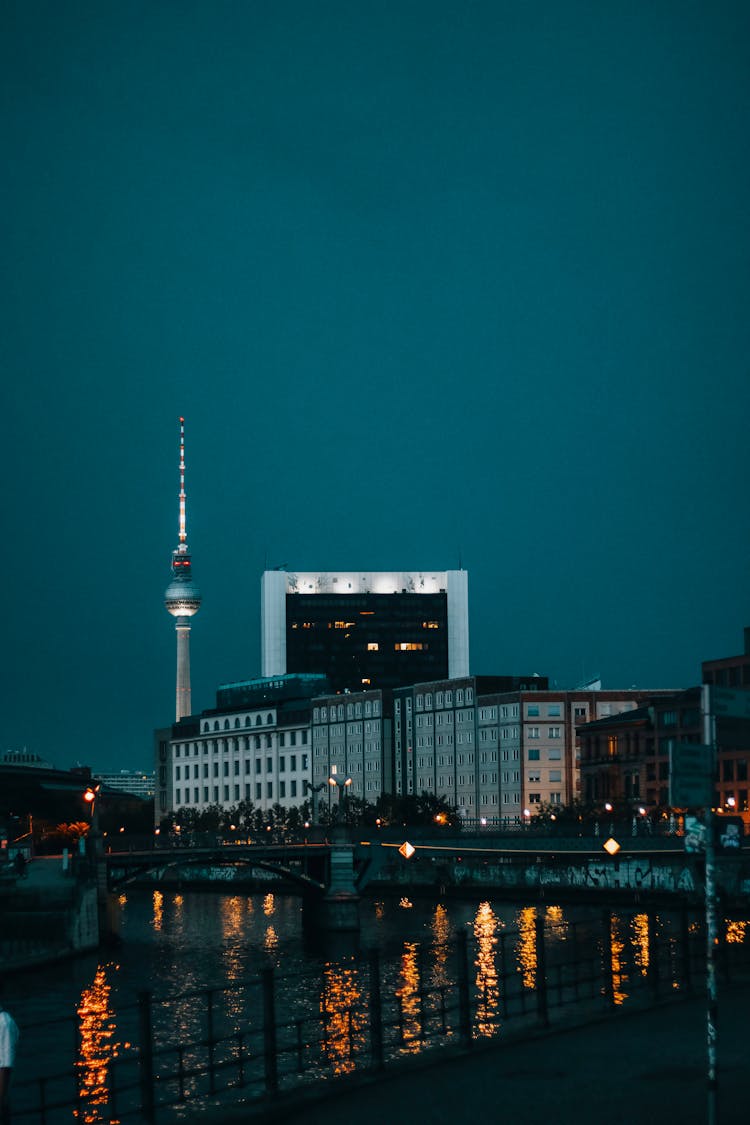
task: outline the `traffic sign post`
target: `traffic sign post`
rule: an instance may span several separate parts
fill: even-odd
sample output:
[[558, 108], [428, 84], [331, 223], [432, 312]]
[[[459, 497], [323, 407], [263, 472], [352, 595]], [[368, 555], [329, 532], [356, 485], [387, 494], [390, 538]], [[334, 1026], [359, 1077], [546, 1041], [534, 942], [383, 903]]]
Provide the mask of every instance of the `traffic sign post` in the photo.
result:
[[686, 809], [711, 808], [713, 803], [715, 764], [715, 754], [713, 745], [669, 741], [669, 803], [671, 808]]

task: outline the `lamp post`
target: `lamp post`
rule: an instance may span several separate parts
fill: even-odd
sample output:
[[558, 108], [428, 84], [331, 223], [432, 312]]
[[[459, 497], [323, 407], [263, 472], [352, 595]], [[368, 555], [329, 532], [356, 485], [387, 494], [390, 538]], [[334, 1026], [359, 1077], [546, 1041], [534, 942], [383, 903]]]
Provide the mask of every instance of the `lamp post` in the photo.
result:
[[352, 785], [352, 777], [342, 778], [331, 776], [328, 780], [329, 786], [338, 788], [339, 792], [339, 800], [337, 810], [337, 819], [342, 823], [346, 824], [346, 789]]
[[317, 821], [316, 813], [317, 811], [317, 806], [316, 795], [322, 792], [326, 787], [325, 781], [316, 786], [314, 786], [311, 782], [304, 780], [303, 783], [304, 790], [311, 793], [311, 821], [314, 825]]

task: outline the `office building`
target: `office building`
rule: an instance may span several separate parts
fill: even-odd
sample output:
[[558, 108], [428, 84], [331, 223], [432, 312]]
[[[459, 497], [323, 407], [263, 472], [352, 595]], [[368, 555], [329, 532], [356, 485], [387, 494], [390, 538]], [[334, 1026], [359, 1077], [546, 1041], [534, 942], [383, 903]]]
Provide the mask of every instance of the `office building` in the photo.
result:
[[327, 675], [334, 692], [376, 688], [386, 690], [421, 681], [469, 675], [468, 579], [466, 570], [439, 572], [364, 572], [288, 573], [284, 571], [266, 571], [262, 577], [261, 631], [263, 676], [318, 673]]
[[231, 807], [244, 800], [252, 801], [254, 807], [266, 812], [277, 804], [285, 808], [300, 805], [307, 797], [306, 785], [311, 779], [310, 715], [312, 697], [326, 692], [329, 684], [324, 676], [306, 675], [255, 679], [223, 685], [217, 690], [216, 707], [183, 719], [173, 725], [167, 747], [157, 736], [157, 754], [164, 753], [164, 812], [180, 808], [202, 810], [212, 805]]
[[341, 796], [335, 791], [338, 782], [347, 783], [347, 794], [374, 804], [382, 793], [392, 793], [392, 708], [391, 693], [375, 689], [364, 692], [324, 696], [313, 701], [312, 720], [312, 783], [319, 800], [330, 804]]

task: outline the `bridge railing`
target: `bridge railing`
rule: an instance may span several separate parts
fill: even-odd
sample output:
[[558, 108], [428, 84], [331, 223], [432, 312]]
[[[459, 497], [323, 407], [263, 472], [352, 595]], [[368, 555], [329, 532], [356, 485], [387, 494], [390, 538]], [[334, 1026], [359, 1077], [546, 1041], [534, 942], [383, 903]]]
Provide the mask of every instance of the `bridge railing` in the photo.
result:
[[[477, 916], [472, 930], [442, 941], [438, 934], [427, 943], [407, 942], [393, 949], [321, 963], [319, 971], [284, 974], [269, 966], [255, 977], [222, 986], [164, 995], [144, 991], [109, 1015], [93, 1008], [70, 1019], [22, 1027], [24, 1041], [43, 1042], [51, 1036], [72, 1043], [72, 1065], [50, 1074], [40, 1060], [36, 1074], [20, 1069], [13, 1090], [15, 1124], [56, 1125], [74, 1116], [90, 1125], [112, 1121], [160, 1124], [178, 1120], [186, 1105], [208, 1107], [240, 1102], [260, 1106], [306, 1086], [357, 1072], [381, 1070], [409, 1057], [453, 1047], [469, 1049], [479, 1041], [600, 1015], [606, 1010], [651, 1003], [688, 993], [700, 985], [705, 971], [705, 932], [700, 919], [686, 914], [668, 927], [652, 912], [627, 918], [604, 911], [598, 924], [562, 922], [553, 910], [540, 915], [532, 908], [518, 930], [499, 929], [490, 914]], [[750, 971], [750, 924], [728, 923], [722, 936], [719, 959], [721, 980], [728, 982]]]

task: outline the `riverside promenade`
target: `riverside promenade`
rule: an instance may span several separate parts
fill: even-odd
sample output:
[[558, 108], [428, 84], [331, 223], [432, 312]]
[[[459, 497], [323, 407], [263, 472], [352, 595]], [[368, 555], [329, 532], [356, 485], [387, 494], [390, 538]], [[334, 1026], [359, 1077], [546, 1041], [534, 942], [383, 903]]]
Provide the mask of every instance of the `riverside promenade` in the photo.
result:
[[[343, 1078], [276, 1103], [223, 1109], [219, 1115], [200, 1113], [204, 1125], [250, 1125], [257, 1122], [302, 1122], [306, 1125], [411, 1125], [422, 1120], [428, 1125], [458, 1125], [467, 1121], [486, 1122], [517, 1121], [527, 1125], [549, 1125], [550, 1121], [573, 1125], [638, 1125], [669, 1121], [687, 1125], [706, 1125], [708, 1119], [706, 1068], [706, 1001], [698, 992], [689, 999], [671, 1000], [656, 1007], [617, 1012], [578, 1026], [568, 1024], [505, 1042], [482, 1043], [462, 1054], [435, 1050], [375, 1075]], [[745, 1119], [750, 1073], [750, 1032], [748, 1028], [749, 980], [720, 990], [718, 1009], [718, 1091], [716, 1125], [733, 1125]]]

